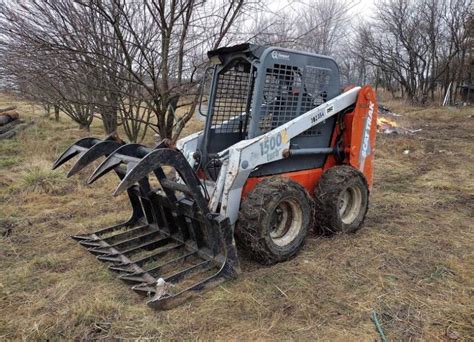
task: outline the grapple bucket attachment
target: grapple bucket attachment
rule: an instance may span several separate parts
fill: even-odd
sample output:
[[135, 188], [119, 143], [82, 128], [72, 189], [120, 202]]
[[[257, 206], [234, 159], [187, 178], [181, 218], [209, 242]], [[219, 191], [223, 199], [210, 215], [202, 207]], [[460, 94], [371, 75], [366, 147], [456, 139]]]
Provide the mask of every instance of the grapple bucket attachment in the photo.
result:
[[[207, 192], [181, 152], [166, 147], [162, 144], [153, 149], [137, 144], [124, 144], [113, 139], [102, 140], [94, 138], [87, 138], [78, 141], [66, 150], [54, 164], [54, 169], [79, 154], [79, 159], [69, 172], [68, 176], [76, 173], [101, 156], [107, 157], [89, 178], [89, 184], [113, 170], [119, 178], [120, 183], [114, 193], [116, 195], [126, 190], [132, 207], [132, 215], [126, 222], [99, 230], [93, 233], [76, 235], [72, 237], [100, 260], [108, 264], [109, 269], [117, 273], [120, 279], [131, 285], [132, 290], [146, 297], [148, 306], [159, 309], [169, 309], [184, 301], [198, 291], [214, 286], [229, 278], [234, 277], [240, 270], [231, 226], [229, 220], [209, 211]], [[149, 177], [156, 177], [158, 186], [154, 186]]]

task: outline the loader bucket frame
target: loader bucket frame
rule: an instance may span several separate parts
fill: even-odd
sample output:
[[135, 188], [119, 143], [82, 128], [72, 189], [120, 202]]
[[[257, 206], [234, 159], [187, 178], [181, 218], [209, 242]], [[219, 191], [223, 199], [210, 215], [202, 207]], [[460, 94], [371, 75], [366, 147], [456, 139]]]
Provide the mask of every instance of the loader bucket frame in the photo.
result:
[[[67, 175], [71, 176], [102, 156], [106, 157], [89, 179], [89, 184], [113, 170], [121, 182], [113, 195], [126, 191], [132, 208], [131, 217], [125, 222], [90, 233], [76, 235], [72, 237], [100, 260], [108, 264], [110, 270], [118, 273], [120, 279], [131, 285], [132, 290], [146, 297], [148, 306], [158, 309], [169, 309], [179, 304], [190, 297], [196, 292], [216, 285], [229, 278], [235, 277], [240, 270], [231, 226], [228, 219], [210, 212], [205, 198], [206, 190], [181, 152], [168, 148], [163, 143], [152, 149], [139, 144], [125, 144], [109, 137], [105, 140], [90, 138], [81, 139], [69, 147], [54, 164], [53, 169], [58, 167], [74, 157], [80, 156]], [[150, 180], [152, 176], [156, 177], [160, 186], [156, 187], [152, 186]], [[174, 169], [179, 178], [179, 182], [169, 176]]]

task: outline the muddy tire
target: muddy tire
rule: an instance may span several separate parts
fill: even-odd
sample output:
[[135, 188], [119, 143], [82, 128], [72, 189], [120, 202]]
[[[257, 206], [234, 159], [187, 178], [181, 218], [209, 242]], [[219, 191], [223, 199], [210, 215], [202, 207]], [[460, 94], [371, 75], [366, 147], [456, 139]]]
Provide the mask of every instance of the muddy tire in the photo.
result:
[[314, 202], [303, 187], [290, 179], [279, 177], [273, 177], [264, 180], [256, 185], [255, 187], [242, 202], [235, 233], [239, 246], [247, 250], [256, 261], [268, 265], [287, 260], [296, 254], [302, 246], [308, 231], [312, 225], [314, 214]]
[[352, 233], [357, 231], [362, 225], [365, 218], [368, 207], [368, 202], [369, 190], [364, 176], [356, 169], [349, 166], [344, 165], [333, 167], [326, 171], [320, 179], [315, 188], [315, 226], [318, 232], [327, 234], [346, 233]]

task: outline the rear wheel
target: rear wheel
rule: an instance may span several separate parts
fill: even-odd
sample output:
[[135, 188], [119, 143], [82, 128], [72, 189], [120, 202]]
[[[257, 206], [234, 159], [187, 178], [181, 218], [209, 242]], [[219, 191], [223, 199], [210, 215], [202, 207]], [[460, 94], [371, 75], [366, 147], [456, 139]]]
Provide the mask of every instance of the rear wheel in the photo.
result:
[[263, 264], [272, 264], [289, 259], [302, 247], [309, 228], [312, 223], [313, 202], [303, 187], [290, 179], [278, 177], [271, 177], [257, 184], [242, 203], [235, 232], [239, 244], [251, 254], [254, 259]]
[[329, 233], [351, 233], [356, 231], [362, 226], [368, 207], [368, 197], [369, 193], [366, 181], [362, 173], [350, 166], [343, 165], [332, 167], [324, 173], [315, 188], [316, 225], [322, 232]]

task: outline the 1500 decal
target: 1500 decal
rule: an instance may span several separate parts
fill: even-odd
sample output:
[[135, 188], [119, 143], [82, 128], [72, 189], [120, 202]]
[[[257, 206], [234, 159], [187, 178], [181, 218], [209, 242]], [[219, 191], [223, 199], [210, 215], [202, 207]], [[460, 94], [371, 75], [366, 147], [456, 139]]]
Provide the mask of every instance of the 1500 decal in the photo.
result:
[[286, 144], [288, 140], [286, 128], [285, 130], [266, 138], [259, 143], [261, 156], [266, 156], [267, 161], [275, 159], [278, 155], [280, 148], [281, 144]]
[[276, 135], [275, 135], [263, 140], [260, 144], [260, 149], [261, 155], [265, 155], [272, 151], [276, 148], [280, 146], [281, 146], [282, 141], [282, 137], [280, 133]]

